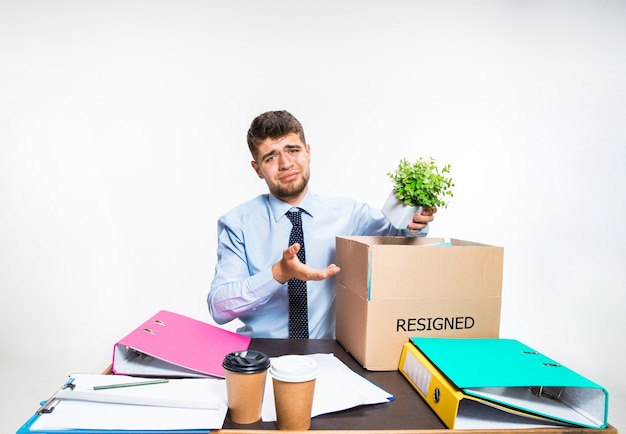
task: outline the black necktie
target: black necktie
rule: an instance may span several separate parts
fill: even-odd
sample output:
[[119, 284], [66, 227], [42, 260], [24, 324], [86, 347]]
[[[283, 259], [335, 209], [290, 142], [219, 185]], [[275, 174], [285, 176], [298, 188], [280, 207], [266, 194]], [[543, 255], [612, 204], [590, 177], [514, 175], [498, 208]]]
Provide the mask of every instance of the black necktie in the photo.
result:
[[[290, 279], [288, 283], [289, 307], [289, 338], [302, 339], [308, 339], [309, 335], [308, 324], [307, 289], [307, 282], [297, 279]], [[300, 262], [306, 263], [304, 242], [301, 216], [302, 210], [298, 208], [297, 210], [287, 212], [287, 216], [291, 221], [293, 226], [289, 240], [289, 247], [295, 243], [299, 243], [301, 247], [297, 255]]]

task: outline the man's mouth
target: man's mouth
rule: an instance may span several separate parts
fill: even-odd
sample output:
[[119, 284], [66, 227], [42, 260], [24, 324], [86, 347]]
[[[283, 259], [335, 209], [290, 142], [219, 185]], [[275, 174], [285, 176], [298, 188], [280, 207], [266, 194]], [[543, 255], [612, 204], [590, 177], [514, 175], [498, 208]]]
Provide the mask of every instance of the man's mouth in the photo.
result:
[[299, 173], [297, 172], [291, 172], [280, 177], [280, 180], [283, 182], [290, 182], [294, 180], [298, 177]]

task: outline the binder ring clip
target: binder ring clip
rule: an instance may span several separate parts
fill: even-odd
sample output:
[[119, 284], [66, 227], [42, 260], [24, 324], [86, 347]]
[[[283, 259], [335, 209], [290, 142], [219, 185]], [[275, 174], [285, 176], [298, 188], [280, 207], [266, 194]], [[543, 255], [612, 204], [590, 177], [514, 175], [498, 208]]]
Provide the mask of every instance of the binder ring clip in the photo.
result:
[[536, 386], [534, 387], [529, 387], [529, 390], [538, 397], [544, 397], [552, 399], [559, 400], [562, 394], [564, 389], [563, 387], [553, 390], [550, 388], [542, 386]]

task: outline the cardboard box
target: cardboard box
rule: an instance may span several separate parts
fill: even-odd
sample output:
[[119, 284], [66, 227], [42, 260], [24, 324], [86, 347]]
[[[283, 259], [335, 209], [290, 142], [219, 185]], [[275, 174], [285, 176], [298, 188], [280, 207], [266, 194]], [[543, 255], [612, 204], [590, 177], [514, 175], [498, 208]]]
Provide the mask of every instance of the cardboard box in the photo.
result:
[[337, 276], [336, 316], [336, 337], [339, 343], [358, 360], [366, 370], [397, 370], [403, 346], [410, 337], [471, 337], [492, 338], [499, 337], [503, 261], [503, 248], [454, 239], [447, 246], [433, 245], [445, 241], [437, 238], [383, 237], [337, 237], [337, 264], [342, 270]]

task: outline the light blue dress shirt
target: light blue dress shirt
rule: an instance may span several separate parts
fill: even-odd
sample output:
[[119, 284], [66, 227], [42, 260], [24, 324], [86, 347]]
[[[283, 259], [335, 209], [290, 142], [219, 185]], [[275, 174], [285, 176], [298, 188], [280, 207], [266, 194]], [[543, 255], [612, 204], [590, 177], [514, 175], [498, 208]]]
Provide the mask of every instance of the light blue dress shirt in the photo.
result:
[[[268, 338], [288, 338], [288, 301], [287, 284], [282, 284], [273, 279], [271, 267], [282, 258], [283, 249], [287, 248], [292, 225], [285, 213], [293, 207], [268, 193], [257, 197], [235, 208], [220, 218], [218, 222], [218, 245], [215, 275], [207, 299], [211, 315], [218, 324], [224, 324], [238, 317], [244, 324], [237, 332], [253, 337]], [[304, 209], [302, 216], [307, 265], [317, 269], [322, 269], [335, 262], [336, 236], [394, 236], [399, 235], [426, 236], [428, 227], [419, 232], [412, 233], [407, 230], [396, 230], [380, 211], [349, 198], [324, 198], [309, 192], [297, 207]], [[335, 276], [323, 281], [307, 281], [310, 338], [335, 338]]]

